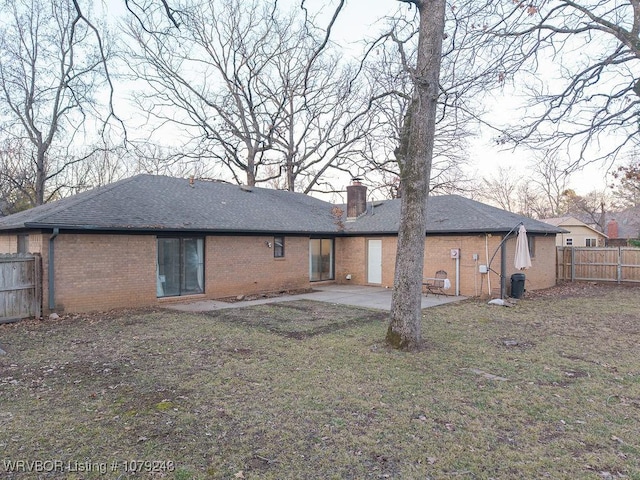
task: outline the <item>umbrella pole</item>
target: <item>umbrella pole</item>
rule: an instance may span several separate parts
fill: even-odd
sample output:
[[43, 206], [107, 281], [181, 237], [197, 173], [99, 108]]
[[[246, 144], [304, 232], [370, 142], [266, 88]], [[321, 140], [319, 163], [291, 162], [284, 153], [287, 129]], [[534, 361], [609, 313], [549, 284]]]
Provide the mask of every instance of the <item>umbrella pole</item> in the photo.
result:
[[[488, 265], [488, 272], [494, 271], [491, 268], [491, 264], [496, 255], [499, 249], [501, 251], [501, 262], [500, 283], [500, 288], [501, 298], [504, 299], [506, 291], [506, 248], [505, 244], [510, 235], [521, 225], [523, 225], [523, 222], [519, 222], [505, 235], [500, 243], [494, 252]], [[491, 295], [491, 292], [488, 293]]]

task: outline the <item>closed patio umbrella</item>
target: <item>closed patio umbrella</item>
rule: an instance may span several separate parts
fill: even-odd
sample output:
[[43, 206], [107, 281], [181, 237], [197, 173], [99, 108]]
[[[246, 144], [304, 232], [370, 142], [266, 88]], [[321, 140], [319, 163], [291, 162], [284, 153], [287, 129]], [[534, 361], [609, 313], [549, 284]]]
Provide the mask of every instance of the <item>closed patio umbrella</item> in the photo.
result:
[[517, 270], [521, 270], [532, 267], [532, 265], [530, 256], [526, 229], [523, 224], [519, 228], [516, 244], [516, 249], [514, 261], [514, 265]]

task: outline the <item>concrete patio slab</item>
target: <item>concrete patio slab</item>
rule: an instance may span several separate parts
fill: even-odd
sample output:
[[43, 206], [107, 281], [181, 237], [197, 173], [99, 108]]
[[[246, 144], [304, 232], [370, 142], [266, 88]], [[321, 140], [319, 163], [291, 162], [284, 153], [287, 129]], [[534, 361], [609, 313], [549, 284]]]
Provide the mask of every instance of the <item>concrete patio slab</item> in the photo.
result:
[[[383, 310], [389, 310], [391, 306], [392, 289], [370, 286], [339, 285], [333, 284], [327, 284], [313, 287], [313, 292], [295, 295], [284, 295], [277, 297], [234, 302], [225, 302], [214, 300], [200, 300], [189, 302], [167, 304], [164, 308], [181, 311], [198, 312], [203, 312], [231, 308], [239, 308], [256, 305], [306, 299], [324, 302]], [[446, 296], [422, 295], [422, 309], [466, 299], [466, 297], [458, 296]]]

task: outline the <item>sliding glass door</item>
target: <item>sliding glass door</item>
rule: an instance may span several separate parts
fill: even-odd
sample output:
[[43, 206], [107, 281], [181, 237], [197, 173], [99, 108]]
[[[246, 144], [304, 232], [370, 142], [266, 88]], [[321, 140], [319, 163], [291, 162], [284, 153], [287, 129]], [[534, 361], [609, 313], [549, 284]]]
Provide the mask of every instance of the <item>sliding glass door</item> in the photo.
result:
[[204, 238], [179, 238], [157, 238], [157, 245], [158, 256], [157, 263], [157, 296], [162, 297], [195, 294], [204, 292]]
[[309, 250], [310, 281], [315, 281], [330, 280], [334, 279], [334, 258], [333, 251], [334, 243], [333, 239], [310, 239]]

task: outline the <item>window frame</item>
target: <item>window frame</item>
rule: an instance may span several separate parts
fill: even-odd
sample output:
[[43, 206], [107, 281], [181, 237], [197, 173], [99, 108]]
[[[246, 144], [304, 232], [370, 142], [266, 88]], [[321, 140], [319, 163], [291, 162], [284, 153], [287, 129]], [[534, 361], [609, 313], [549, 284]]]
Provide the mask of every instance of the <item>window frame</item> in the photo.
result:
[[278, 236], [273, 236], [273, 254], [274, 258], [278, 259], [285, 258], [285, 237], [282, 235]]
[[[309, 242], [309, 282], [315, 282], [335, 280], [335, 238], [331, 237], [310, 237]], [[314, 259], [312, 245], [313, 240], [319, 242], [319, 261], [321, 266], [320, 272], [317, 272], [319, 278], [314, 278], [313, 270], [317, 263], [318, 259]], [[324, 270], [322, 269], [324, 257], [328, 256], [328, 263], [329, 273], [327, 276], [323, 276]], [[322, 246], [329, 244], [329, 252], [323, 252]]]
[[[198, 295], [204, 294], [206, 290], [205, 281], [205, 237], [197, 235], [163, 235], [156, 237], [156, 266], [157, 298], [168, 298], [181, 296]], [[164, 268], [164, 272], [161, 276], [160, 269], [160, 252], [161, 254], [160, 241], [177, 240], [178, 244], [177, 275], [178, 279], [177, 284], [177, 294], [172, 289], [170, 293], [166, 293], [167, 287], [166, 283], [167, 265], [163, 263]], [[192, 268], [187, 271], [189, 266], [193, 268], [194, 264], [188, 265], [186, 258], [187, 251], [186, 242], [195, 240], [196, 254], [201, 258], [196, 258], [195, 271]], [[195, 282], [197, 286], [195, 289], [187, 287], [188, 280], [187, 275], [193, 276], [195, 272]], [[176, 268], [175, 259], [173, 259], [174, 264], [172, 268]]]
[[565, 241], [565, 246], [573, 246], [573, 239], [572, 237], [570, 238], [566, 238]]
[[597, 247], [597, 238], [586, 238], [585, 241], [585, 246], [588, 247]]

